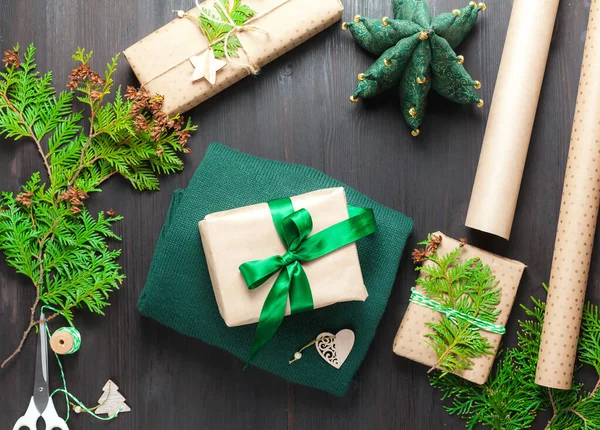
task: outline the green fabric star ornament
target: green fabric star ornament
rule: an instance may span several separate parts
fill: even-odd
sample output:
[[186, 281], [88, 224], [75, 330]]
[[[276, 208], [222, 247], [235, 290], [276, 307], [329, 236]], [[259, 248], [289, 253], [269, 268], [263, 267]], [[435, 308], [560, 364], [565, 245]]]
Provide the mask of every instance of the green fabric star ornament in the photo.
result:
[[455, 53], [454, 49], [462, 42], [473, 27], [478, 17], [479, 12], [486, 9], [486, 4], [471, 2], [467, 7], [442, 14], [432, 20], [426, 3], [422, 0], [393, 0], [394, 19], [389, 18], [373, 19], [355, 16], [353, 21], [343, 23], [342, 28], [350, 31], [357, 42], [361, 47], [374, 54], [380, 56], [365, 72], [358, 75], [358, 82], [354, 94], [349, 98], [353, 102], [377, 95], [399, 83], [399, 91], [403, 116], [408, 125], [412, 128], [411, 134], [415, 137], [419, 135], [419, 127], [424, 117], [428, 94], [431, 88], [451, 101], [463, 104], [474, 103], [479, 107], [483, 107], [483, 101], [475, 92], [482, 86], [479, 81], [473, 80], [463, 65], [464, 57]]

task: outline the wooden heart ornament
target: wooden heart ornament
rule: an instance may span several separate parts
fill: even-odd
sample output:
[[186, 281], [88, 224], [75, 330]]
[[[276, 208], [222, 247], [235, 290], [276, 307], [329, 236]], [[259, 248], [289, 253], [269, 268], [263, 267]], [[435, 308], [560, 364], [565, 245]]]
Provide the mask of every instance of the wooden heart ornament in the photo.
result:
[[315, 345], [318, 353], [329, 364], [337, 369], [340, 369], [352, 350], [355, 340], [355, 335], [352, 330], [344, 329], [334, 335], [328, 332], [324, 332], [318, 335]]

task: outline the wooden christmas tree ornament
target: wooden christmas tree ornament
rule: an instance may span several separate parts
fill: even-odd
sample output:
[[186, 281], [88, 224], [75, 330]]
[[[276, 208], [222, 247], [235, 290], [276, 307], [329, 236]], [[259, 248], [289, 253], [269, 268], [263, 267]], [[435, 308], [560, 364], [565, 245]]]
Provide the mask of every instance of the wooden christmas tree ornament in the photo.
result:
[[109, 379], [103, 388], [104, 393], [98, 401], [99, 406], [96, 410], [96, 414], [106, 414], [109, 416], [113, 416], [119, 413], [127, 412], [131, 411], [130, 407], [125, 403], [126, 398], [119, 393], [119, 388], [115, 383], [110, 380]]

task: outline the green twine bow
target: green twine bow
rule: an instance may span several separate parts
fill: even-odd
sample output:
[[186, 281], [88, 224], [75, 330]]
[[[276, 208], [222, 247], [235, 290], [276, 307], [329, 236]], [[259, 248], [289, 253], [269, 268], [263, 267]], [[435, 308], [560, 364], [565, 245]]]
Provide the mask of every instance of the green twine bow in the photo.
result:
[[287, 250], [284, 255], [277, 255], [261, 260], [250, 261], [242, 264], [239, 269], [249, 289], [257, 288], [278, 272], [280, 272], [264, 303], [256, 330], [251, 352], [246, 364], [246, 367], [258, 351], [268, 343], [279, 327], [285, 315], [288, 296], [292, 314], [312, 309], [314, 305], [309, 281], [301, 263], [314, 260], [375, 232], [377, 228], [373, 210], [348, 206], [350, 218], [337, 223], [320, 232], [310, 236], [313, 227], [311, 215], [305, 208], [295, 212], [290, 198], [282, 198], [268, 203], [276, 230]]
[[413, 287], [411, 290], [411, 295], [409, 301], [444, 314], [455, 324], [457, 324], [457, 319], [461, 319], [480, 329], [493, 333], [502, 335], [506, 332], [505, 327], [464, 313], [452, 308], [448, 308], [418, 291]]

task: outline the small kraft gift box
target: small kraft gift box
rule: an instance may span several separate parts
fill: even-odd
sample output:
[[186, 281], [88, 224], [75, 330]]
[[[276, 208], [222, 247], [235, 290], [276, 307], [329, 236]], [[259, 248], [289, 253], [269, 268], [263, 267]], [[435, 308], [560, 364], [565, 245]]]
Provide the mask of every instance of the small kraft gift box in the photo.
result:
[[[355, 241], [376, 231], [376, 224], [372, 210], [348, 206], [344, 189], [340, 187], [320, 190], [296, 196], [211, 214], [199, 222], [200, 234], [219, 311], [225, 322], [230, 327], [259, 322], [255, 339], [254, 353], [271, 338], [285, 315], [328, 306], [339, 302], [365, 301], [368, 295], [363, 280]], [[261, 336], [262, 345], [255, 344]]]
[[182, 113], [199, 104], [250, 74], [256, 74], [263, 66], [299, 45], [341, 19], [343, 7], [339, 0], [208, 0], [187, 12], [177, 11], [177, 18], [125, 50], [124, 54], [142, 86], [150, 92], [164, 96], [163, 111], [168, 114]]
[[[458, 241], [447, 236], [439, 231], [429, 236], [434, 239], [438, 260], [444, 267], [444, 259], [454, 252], [458, 254], [458, 263], [469, 261], [478, 265], [476, 269], [483, 275], [473, 281], [489, 284], [487, 291], [481, 290], [481, 294], [491, 293], [498, 295], [492, 300], [495, 305], [487, 308], [487, 313], [495, 316], [495, 321], [483, 320], [460, 310], [446, 308], [425, 293], [422, 282], [418, 282], [411, 295], [411, 299], [394, 341], [393, 348], [394, 353], [426, 365], [432, 370], [438, 368], [439, 358], [433, 347], [435, 343], [430, 336], [434, 333], [432, 326], [437, 325], [444, 316], [454, 325], [460, 320], [469, 322], [467, 330], [476, 330], [482, 335], [482, 342], [488, 343], [487, 353], [470, 355], [471, 364], [460, 370], [451, 372], [479, 385], [486, 382], [492, 368], [500, 343], [505, 325], [508, 321], [522, 275], [526, 267], [523, 263], [496, 255], [473, 246], [465, 244], [464, 240]], [[456, 277], [456, 264], [450, 264], [447, 269], [448, 278], [439, 281], [450, 282]], [[472, 303], [472, 298], [465, 299], [469, 293], [465, 288], [461, 289], [463, 309], [466, 300]], [[426, 271], [421, 270], [419, 280], [427, 276]], [[431, 261], [425, 261], [425, 265], [438, 264]], [[441, 367], [440, 371], [449, 371]]]

